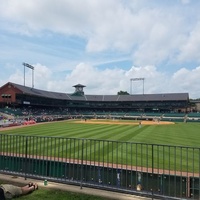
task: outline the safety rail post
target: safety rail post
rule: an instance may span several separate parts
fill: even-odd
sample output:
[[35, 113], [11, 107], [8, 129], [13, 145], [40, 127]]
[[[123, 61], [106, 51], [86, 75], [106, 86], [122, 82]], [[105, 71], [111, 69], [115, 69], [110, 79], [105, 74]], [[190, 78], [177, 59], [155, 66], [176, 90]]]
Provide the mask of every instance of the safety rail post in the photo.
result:
[[[152, 175], [152, 184], [153, 182], [154, 176], [153, 178], [154, 170], [154, 146], [152, 143], [152, 173], [151, 171]], [[152, 193], [152, 200], [155, 198], [153, 198], [154, 194], [153, 189], [153, 184], [151, 190], [152, 190], [151, 195]]]
[[81, 182], [80, 187], [82, 190], [83, 180], [83, 164], [84, 150], [84, 139], [82, 139], [82, 144], [81, 157], [81, 179], [80, 184]]
[[26, 138], [25, 143], [25, 170], [24, 168], [25, 181], [27, 178], [27, 172], [28, 158], [27, 160], [28, 156], [28, 136], [25, 136], [25, 140]]

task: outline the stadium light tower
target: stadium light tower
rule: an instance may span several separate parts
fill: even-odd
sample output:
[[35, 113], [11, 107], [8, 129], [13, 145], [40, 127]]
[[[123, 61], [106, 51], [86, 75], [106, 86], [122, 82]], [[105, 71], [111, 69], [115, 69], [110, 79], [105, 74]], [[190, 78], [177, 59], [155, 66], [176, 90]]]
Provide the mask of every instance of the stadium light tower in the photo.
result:
[[24, 67], [24, 87], [25, 85], [25, 67], [32, 69], [32, 88], [34, 88], [34, 67], [32, 65], [25, 63], [23, 63]]
[[135, 81], [143, 81], [143, 95], [144, 93], [144, 79], [146, 78], [131, 78], [130, 81], [130, 94], [132, 94], [132, 82]]

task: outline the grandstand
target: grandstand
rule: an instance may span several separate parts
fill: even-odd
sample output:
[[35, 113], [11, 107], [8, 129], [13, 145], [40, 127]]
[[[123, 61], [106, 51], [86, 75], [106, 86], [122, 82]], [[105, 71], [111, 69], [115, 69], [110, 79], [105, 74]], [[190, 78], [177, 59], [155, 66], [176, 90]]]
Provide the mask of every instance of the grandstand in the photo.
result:
[[0, 87], [0, 104], [1, 112], [15, 116], [30, 116], [49, 115], [54, 116], [59, 115], [59, 118], [68, 118], [75, 117], [81, 118], [85, 117], [90, 118], [105, 118], [138, 119], [143, 119], [152, 120], [156, 118], [168, 120], [176, 119], [182, 121], [187, 117], [186, 115], [190, 110], [189, 93], [175, 93], [153, 94], [117, 95], [98, 95], [84, 94], [83, 88], [87, 86], [79, 84], [74, 86], [76, 90], [73, 94], [41, 90], [9, 82]]

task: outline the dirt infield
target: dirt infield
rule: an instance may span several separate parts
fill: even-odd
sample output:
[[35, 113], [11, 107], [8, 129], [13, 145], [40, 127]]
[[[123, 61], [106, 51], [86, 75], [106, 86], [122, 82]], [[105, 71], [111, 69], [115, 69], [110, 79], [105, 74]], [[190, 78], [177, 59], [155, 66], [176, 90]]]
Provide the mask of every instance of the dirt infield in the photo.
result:
[[76, 123], [80, 123], [95, 124], [112, 124], [127, 125], [139, 125], [141, 122], [141, 125], [166, 125], [175, 124], [174, 122], [164, 121], [151, 121], [145, 120], [141, 121], [137, 120], [133, 120], [132, 122], [128, 121], [117, 120], [107, 121], [103, 120], [99, 120], [91, 119], [93, 120], [89, 120], [83, 121], [85, 120], [79, 121], [74, 122]]

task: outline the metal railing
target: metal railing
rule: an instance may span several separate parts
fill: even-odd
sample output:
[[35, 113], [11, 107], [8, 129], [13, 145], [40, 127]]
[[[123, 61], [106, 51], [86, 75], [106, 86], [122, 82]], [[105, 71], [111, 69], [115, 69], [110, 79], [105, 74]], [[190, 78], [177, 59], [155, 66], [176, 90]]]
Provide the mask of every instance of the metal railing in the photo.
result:
[[121, 192], [150, 196], [154, 198], [189, 199], [200, 199], [200, 148], [177, 146], [125, 142], [102, 140], [53, 137], [28, 136], [0, 134], [0, 172], [13, 174], [22, 176], [26, 178], [48, 179], [57, 182], [80, 185], [81, 186], [94, 187]]

